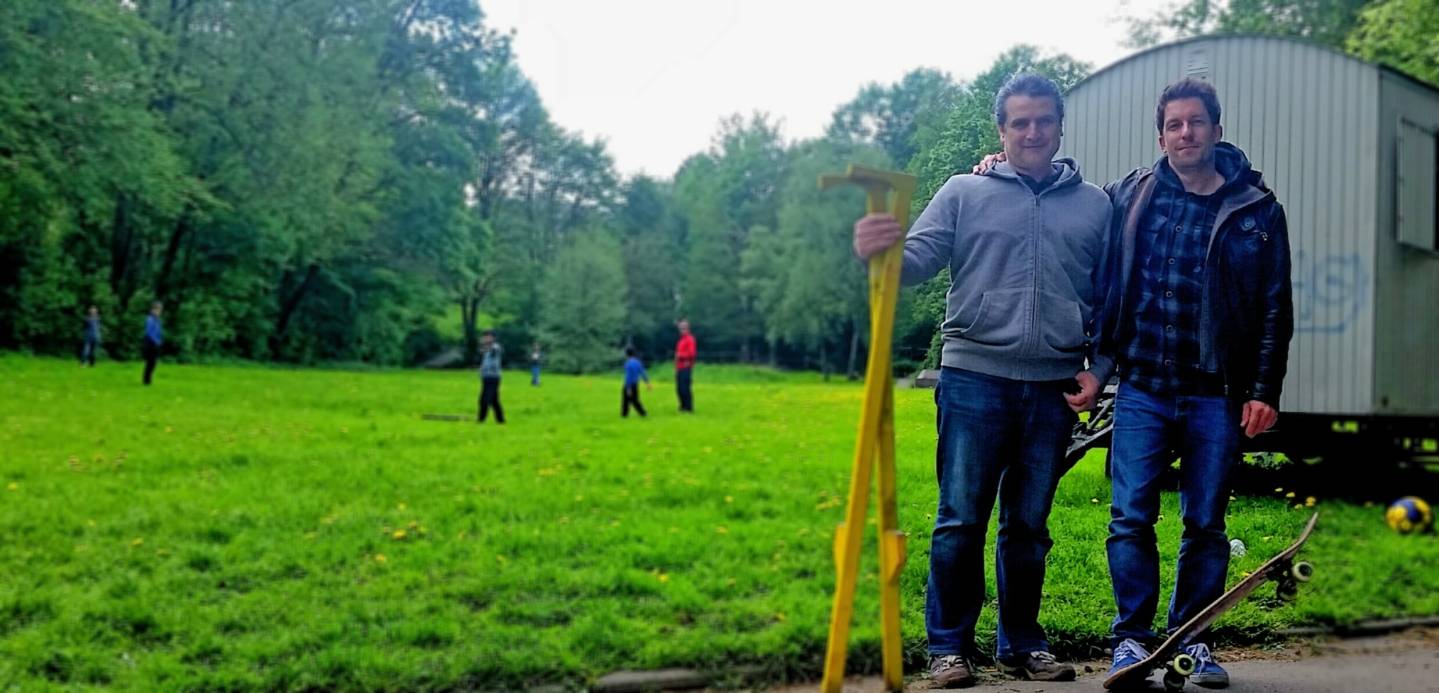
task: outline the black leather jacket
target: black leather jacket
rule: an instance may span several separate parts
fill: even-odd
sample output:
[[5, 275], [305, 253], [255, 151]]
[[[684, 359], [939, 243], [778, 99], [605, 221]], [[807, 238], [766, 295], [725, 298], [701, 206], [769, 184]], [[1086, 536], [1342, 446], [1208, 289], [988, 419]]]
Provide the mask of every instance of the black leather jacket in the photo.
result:
[[[1285, 212], [1241, 150], [1226, 142], [1216, 146], [1216, 166], [1228, 181], [1219, 191], [1224, 195], [1206, 256], [1199, 329], [1200, 363], [1204, 370], [1222, 377], [1226, 395], [1239, 400], [1258, 400], [1278, 408], [1293, 329], [1290, 250]], [[1135, 307], [1131, 279], [1135, 274], [1135, 235], [1157, 181], [1153, 168], [1141, 168], [1104, 187], [1115, 207], [1105, 265], [1104, 307], [1095, 339], [1096, 362], [1102, 367], [1092, 369], [1103, 383], [1133, 332]]]

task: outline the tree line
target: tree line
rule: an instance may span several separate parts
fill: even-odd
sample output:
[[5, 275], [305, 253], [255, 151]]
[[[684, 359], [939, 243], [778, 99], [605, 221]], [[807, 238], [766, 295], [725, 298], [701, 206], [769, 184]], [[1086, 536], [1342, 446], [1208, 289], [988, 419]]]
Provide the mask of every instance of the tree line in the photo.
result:
[[[1014, 71], [1040, 71], [1067, 88], [1087, 75], [1092, 66], [1021, 44], [969, 81], [921, 68], [890, 84], [867, 84], [835, 111], [823, 136], [792, 142], [769, 113], [736, 114], [721, 120], [708, 148], [689, 156], [670, 178], [619, 175], [603, 143], [557, 127], [516, 60], [510, 36], [488, 26], [480, 4], [466, 0], [9, 0], [0, 4], [0, 258], [0, 348], [64, 354], [77, 346], [81, 312], [96, 304], [106, 320], [108, 352], [122, 358], [136, 355], [144, 311], [154, 299], [166, 303], [168, 350], [184, 359], [223, 357], [305, 363], [336, 361], [413, 365], [454, 346], [473, 363], [480, 330], [493, 327], [512, 348], [539, 341], [556, 369], [578, 373], [612, 366], [626, 343], [653, 359], [666, 357], [681, 315], [692, 320], [706, 357], [857, 373], [866, 341], [865, 268], [849, 253], [850, 226], [863, 203], [857, 191], [818, 192], [816, 176], [854, 162], [909, 171], [920, 178], [917, 210], [949, 175], [999, 147], [989, 111], [995, 90]], [[1235, 0], [1224, 4], [1190, 0], [1155, 21], [1137, 18], [1131, 36], [1136, 43], [1215, 30], [1247, 30], [1309, 37], [1436, 81], [1436, 0], [1345, 2]], [[947, 280], [943, 276], [903, 294], [896, 331], [897, 366], [908, 370], [934, 357]]]

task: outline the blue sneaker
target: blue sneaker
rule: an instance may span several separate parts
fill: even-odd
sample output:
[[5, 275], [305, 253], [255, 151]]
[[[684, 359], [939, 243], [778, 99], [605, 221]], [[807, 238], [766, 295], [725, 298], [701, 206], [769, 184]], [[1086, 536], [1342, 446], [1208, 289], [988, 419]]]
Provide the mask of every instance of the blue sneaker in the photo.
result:
[[1113, 661], [1108, 673], [1109, 677], [1122, 670], [1142, 662], [1149, 654], [1145, 647], [1135, 640], [1127, 638], [1113, 648]]
[[1226, 688], [1229, 684], [1229, 675], [1214, 659], [1207, 645], [1200, 643], [1186, 647], [1185, 652], [1194, 657], [1197, 662], [1197, 667], [1194, 673], [1190, 675], [1190, 680], [1197, 685], [1210, 688]]

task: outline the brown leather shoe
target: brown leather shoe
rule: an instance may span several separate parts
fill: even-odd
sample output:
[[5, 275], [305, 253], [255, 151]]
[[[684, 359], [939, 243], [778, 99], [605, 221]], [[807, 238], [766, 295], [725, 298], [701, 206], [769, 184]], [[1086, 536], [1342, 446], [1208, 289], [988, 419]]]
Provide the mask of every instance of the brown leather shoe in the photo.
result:
[[973, 686], [976, 680], [966, 660], [961, 655], [938, 655], [929, 657], [929, 669], [932, 686], [938, 688], [957, 688]]
[[1019, 660], [1014, 662], [998, 662], [1000, 669], [1005, 673], [1022, 679], [1038, 681], [1073, 681], [1076, 677], [1076, 671], [1073, 666], [1058, 662], [1052, 654], [1046, 651], [1037, 651], [1029, 653]]

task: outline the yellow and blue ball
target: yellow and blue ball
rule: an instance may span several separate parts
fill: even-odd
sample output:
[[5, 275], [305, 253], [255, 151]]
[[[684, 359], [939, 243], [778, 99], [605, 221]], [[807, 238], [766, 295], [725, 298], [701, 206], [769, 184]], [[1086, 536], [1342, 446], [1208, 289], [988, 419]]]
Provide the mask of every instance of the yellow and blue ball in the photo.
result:
[[1430, 505], [1422, 499], [1414, 496], [1407, 496], [1396, 501], [1390, 505], [1386, 512], [1386, 520], [1389, 526], [1397, 532], [1404, 534], [1423, 532], [1432, 526], [1433, 514]]

